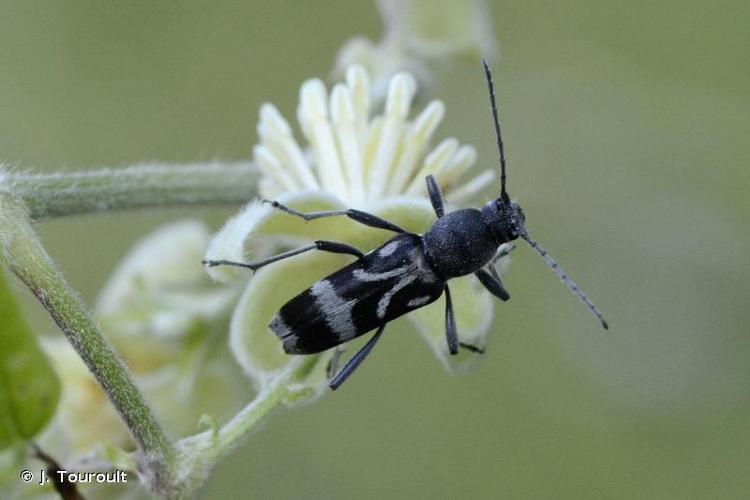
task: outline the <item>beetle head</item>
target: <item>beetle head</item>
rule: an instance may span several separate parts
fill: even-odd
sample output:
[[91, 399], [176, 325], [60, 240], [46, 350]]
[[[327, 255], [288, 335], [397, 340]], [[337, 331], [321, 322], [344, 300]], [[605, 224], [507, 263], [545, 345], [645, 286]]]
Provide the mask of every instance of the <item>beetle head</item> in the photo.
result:
[[506, 163], [503, 144], [495, 99], [494, 88], [491, 72], [487, 62], [482, 60], [487, 81], [499, 155], [501, 194], [499, 198], [490, 202], [481, 209], [486, 222], [491, 228], [499, 245], [520, 238], [524, 239], [558, 276], [564, 284], [584, 302], [589, 309], [599, 320], [602, 326], [607, 329], [608, 325], [602, 314], [590, 299], [578, 287], [560, 267], [556, 261], [535, 241], [531, 237], [525, 227], [525, 216], [520, 206], [511, 200], [506, 190]]
[[515, 240], [525, 234], [525, 216], [523, 211], [517, 203], [510, 201], [506, 201], [501, 197], [487, 203], [482, 209], [483, 214], [487, 223], [491, 228], [497, 242], [501, 244]]

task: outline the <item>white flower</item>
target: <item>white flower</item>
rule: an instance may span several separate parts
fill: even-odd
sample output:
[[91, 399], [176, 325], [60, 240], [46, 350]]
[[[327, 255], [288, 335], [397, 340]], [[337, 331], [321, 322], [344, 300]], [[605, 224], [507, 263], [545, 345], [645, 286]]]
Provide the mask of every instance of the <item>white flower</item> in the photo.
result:
[[390, 80], [384, 113], [370, 118], [370, 89], [368, 73], [360, 66], [353, 66], [346, 72], [346, 83], [337, 83], [328, 95], [322, 80], [312, 79], [302, 84], [297, 117], [303, 134], [310, 146], [309, 155], [305, 155], [293, 136], [291, 127], [272, 103], [261, 106], [258, 130], [261, 143], [254, 147], [254, 159], [264, 174], [260, 189], [262, 196], [272, 199], [285, 193], [321, 190], [331, 194], [350, 207], [365, 209], [391, 196], [425, 196], [425, 176], [432, 173], [450, 202], [460, 203], [472, 198], [494, 178], [494, 170], [486, 171], [457, 191], [460, 179], [476, 161], [476, 150], [470, 145], [461, 146], [455, 138], [445, 139], [428, 153], [429, 141], [444, 115], [446, 109], [440, 100], [432, 101], [413, 121], [408, 118], [417, 83], [409, 73], [399, 73]]
[[382, 39], [376, 42], [361, 36], [354, 37], [346, 42], [338, 53], [335, 74], [343, 75], [346, 68], [354, 64], [362, 64], [373, 74], [373, 86], [372, 93], [379, 102], [384, 97], [390, 78], [400, 71], [409, 71], [417, 77], [422, 91], [434, 83], [433, 69], [436, 63], [454, 62], [458, 57], [469, 56], [473, 62], [482, 57], [491, 60], [495, 58], [497, 50], [491, 23], [491, 13], [484, 0], [378, 0], [377, 5], [385, 27]]
[[[271, 103], [261, 106], [258, 130], [260, 142], [254, 149], [254, 159], [263, 174], [259, 189], [262, 196], [303, 211], [355, 208], [371, 212], [415, 233], [423, 233], [436, 219], [426, 195], [425, 176], [431, 173], [441, 186], [449, 206], [467, 203], [496, 178], [492, 169], [464, 180], [477, 157], [474, 148], [449, 137], [431, 148], [430, 141], [445, 112], [443, 102], [433, 101], [413, 118], [409, 117], [417, 83], [409, 73], [398, 73], [390, 81], [383, 113], [371, 115], [369, 77], [363, 67], [353, 66], [346, 71], [346, 80], [327, 92], [322, 80], [309, 80], [301, 86], [297, 118], [307, 146], [301, 147], [295, 139], [291, 126]], [[266, 326], [283, 304], [321, 278], [351, 261], [351, 257], [310, 252], [266, 266], [253, 275], [234, 313], [230, 330], [231, 348], [244, 370], [261, 385], [289, 361], [275, 335]], [[254, 201], [226, 223], [209, 244], [205, 259], [249, 262], [279, 251], [278, 246], [298, 247], [317, 239], [342, 241], [369, 252], [393, 235], [338, 216], [306, 222]], [[491, 319], [492, 304], [489, 296], [473, 277], [451, 281], [461, 341], [482, 345]], [[451, 366], [444, 335], [444, 299], [407, 315], [446, 366]], [[249, 270], [222, 265], [208, 270], [217, 281], [230, 282], [249, 279]], [[320, 363], [313, 386], [322, 387], [324, 363]]]
[[160, 227], [137, 243], [117, 268], [99, 295], [95, 312], [104, 330], [122, 335], [143, 335], [153, 338], [183, 336], [197, 323], [210, 321], [223, 315], [236, 299], [237, 291], [224, 287], [214, 287], [203, 271], [200, 260], [210, 238], [207, 227], [198, 221], [183, 220]]
[[[216, 286], [206, 275], [200, 262], [210, 236], [206, 226], [195, 220], [182, 220], [159, 227], [134, 245], [103, 289], [94, 312], [104, 334], [126, 363], [135, 382], [153, 405], [162, 422], [173, 432], [180, 434], [192, 432], [203, 414], [222, 421], [238, 411], [248, 391], [247, 381], [231, 358], [225, 334], [229, 316], [241, 290], [237, 287]], [[132, 447], [129, 434], [93, 376], [66, 340], [61, 337], [47, 340], [45, 346], [62, 382], [63, 388], [60, 408], [45, 442], [58, 440], [51, 445], [62, 452], [78, 455], [91, 452], [97, 445], [106, 444], [127, 448]]]

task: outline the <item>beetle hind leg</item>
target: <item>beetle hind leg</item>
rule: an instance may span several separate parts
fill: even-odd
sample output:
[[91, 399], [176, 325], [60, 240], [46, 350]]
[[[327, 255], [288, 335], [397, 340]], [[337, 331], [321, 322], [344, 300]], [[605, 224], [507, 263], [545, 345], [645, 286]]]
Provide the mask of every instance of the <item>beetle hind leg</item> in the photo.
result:
[[329, 382], [329, 386], [332, 390], [336, 390], [356, 369], [369, 354], [381, 336], [385, 327], [385, 323], [378, 328], [378, 329], [371, 339], [363, 346]]

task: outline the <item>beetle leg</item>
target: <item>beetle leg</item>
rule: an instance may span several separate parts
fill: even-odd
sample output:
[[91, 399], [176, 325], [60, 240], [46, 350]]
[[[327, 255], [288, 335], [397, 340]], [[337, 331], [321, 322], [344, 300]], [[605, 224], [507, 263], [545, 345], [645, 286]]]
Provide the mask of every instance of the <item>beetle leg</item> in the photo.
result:
[[213, 267], [223, 265], [227, 265], [248, 268], [254, 271], [269, 264], [312, 250], [319, 250], [333, 253], [348, 254], [361, 258], [364, 254], [358, 249], [347, 244], [333, 241], [322, 240], [318, 240], [307, 246], [285, 252], [254, 263], [245, 263], [223, 260], [205, 260], [201, 262], [206, 266]]
[[498, 298], [503, 301], [509, 301], [510, 295], [504, 287], [499, 276], [492, 266], [489, 267], [491, 274], [482, 269], [478, 270], [475, 274], [481, 283], [487, 290]]
[[346, 216], [355, 221], [368, 226], [400, 233], [406, 233], [405, 230], [394, 224], [369, 213], [354, 209], [309, 212], [303, 213], [272, 200], [261, 200], [265, 203], [271, 204], [275, 208], [308, 221], [321, 218], [337, 216]]
[[334, 377], [329, 383], [329, 386], [332, 390], [336, 390], [354, 371], [369, 354], [381, 336], [385, 328], [385, 324], [381, 325], [373, 336], [346, 364]]
[[427, 189], [431, 203], [437, 217], [437, 218], [441, 218], [444, 214], [444, 203], [442, 194], [439, 186], [436, 181], [432, 175], [428, 175], [426, 178]]
[[474, 345], [462, 342], [459, 342], [459, 347], [460, 347], [474, 353], [479, 354], [483, 354], [485, 353], [485, 349]]
[[454, 355], [458, 353], [459, 345], [458, 337], [451, 297], [449, 288], [446, 284], [445, 289], [446, 302], [445, 315], [445, 322], [446, 338], [450, 354]]

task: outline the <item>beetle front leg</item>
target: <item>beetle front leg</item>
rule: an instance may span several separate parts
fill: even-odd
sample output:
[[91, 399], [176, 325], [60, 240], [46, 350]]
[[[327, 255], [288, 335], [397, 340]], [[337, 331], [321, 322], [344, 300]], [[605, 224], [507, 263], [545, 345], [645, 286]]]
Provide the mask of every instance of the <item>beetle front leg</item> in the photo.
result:
[[395, 224], [367, 212], [354, 209], [335, 210], [310, 212], [306, 213], [298, 211], [273, 200], [267, 200], [265, 199], [261, 202], [270, 204], [275, 208], [294, 216], [299, 217], [307, 221], [328, 217], [341, 216], [346, 216], [355, 221], [367, 226], [392, 231], [398, 233], [406, 233], [406, 231]]
[[426, 177], [427, 191], [433, 208], [438, 219], [444, 215], [444, 202], [441, 190], [435, 179], [431, 174]]
[[[491, 293], [502, 301], [506, 301], [510, 299], [510, 295], [504, 287], [500, 278], [496, 271], [494, 272], [494, 276], [482, 269], [479, 269], [475, 274], [483, 286]], [[494, 268], [490, 267], [493, 272]]]

